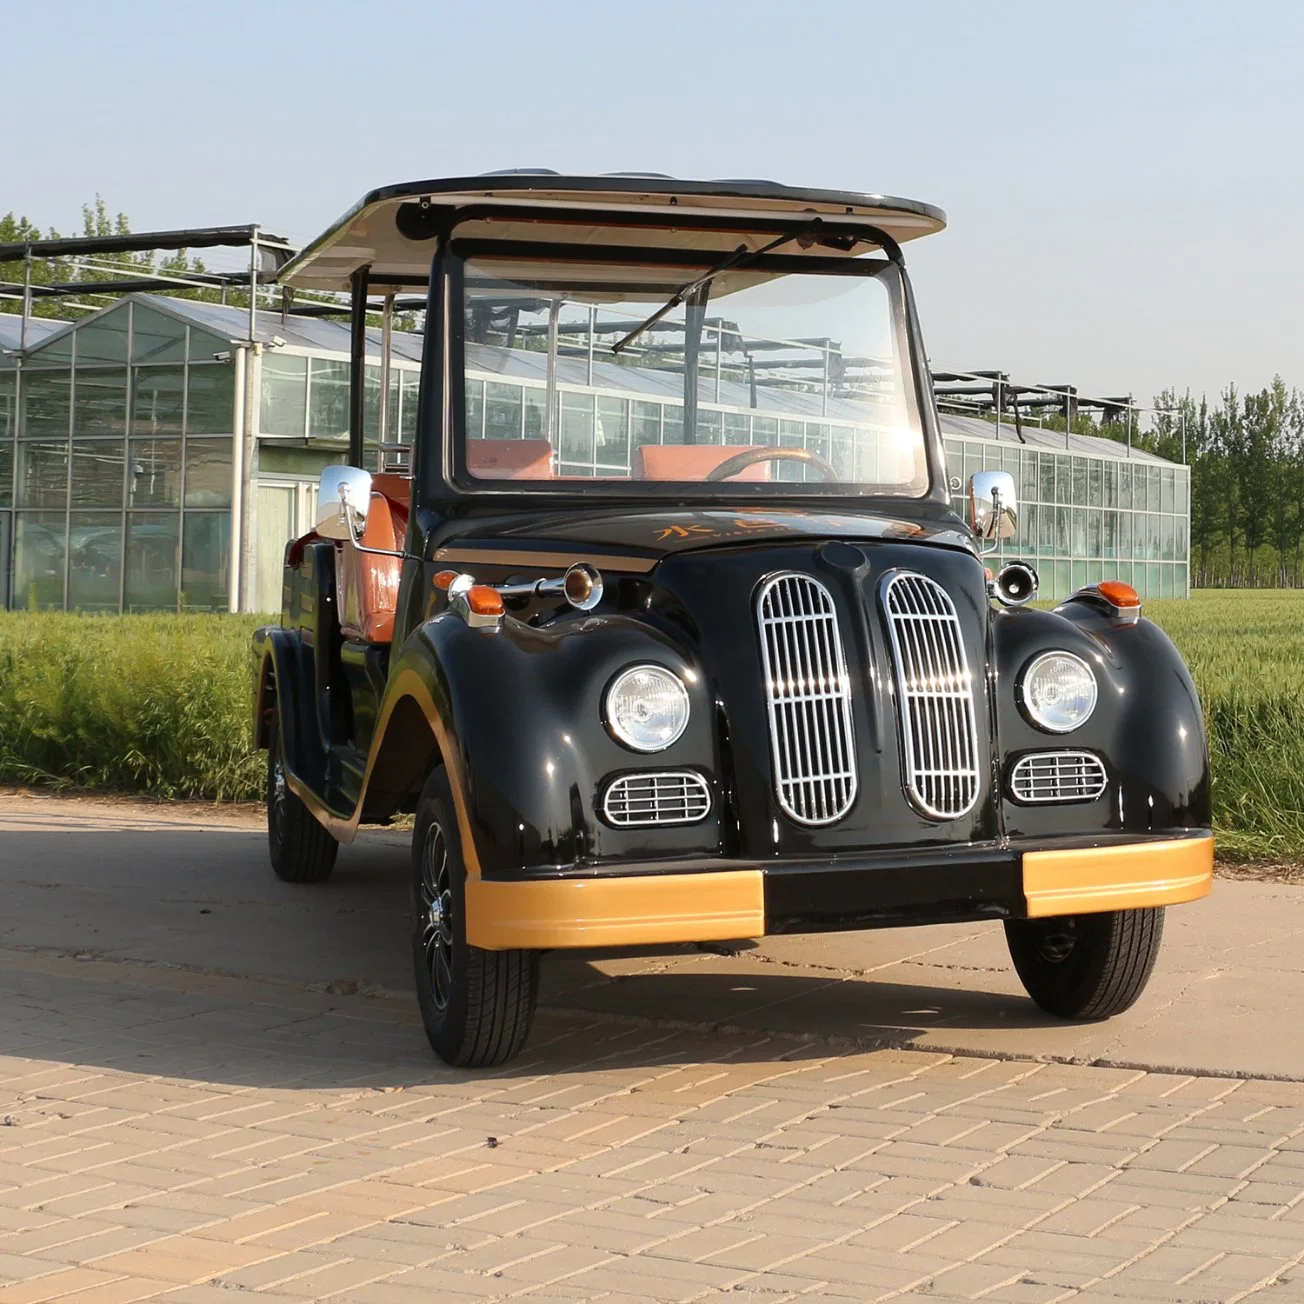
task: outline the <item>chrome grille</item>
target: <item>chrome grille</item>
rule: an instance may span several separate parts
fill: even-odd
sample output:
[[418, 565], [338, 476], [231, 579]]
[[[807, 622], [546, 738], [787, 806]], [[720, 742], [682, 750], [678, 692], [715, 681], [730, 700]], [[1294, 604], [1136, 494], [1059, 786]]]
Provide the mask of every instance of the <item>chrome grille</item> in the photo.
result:
[[1031, 804], [1057, 802], [1093, 801], [1103, 793], [1107, 785], [1106, 770], [1101, 760], [1092, 753], [1076, 751], [1051, 751], [1024, 755], [1013, 767], [1010, 777], [1010, 792], [1018, 802]]
[[792, 819], [804, 825], [826, 825], [841, 819], [852, 806], [857, 790], [849, 679], [834, 602], [826, 587], [807, 575], [787, 573], [772, 577], [761, 586], [756, 603], [767, 700], [776, 792], [781, 809]]
[[898, 571], [884, 583], [883, 596], [894, 657], [905, 767], [906, 789], [914, 805], [927, 817], [938, 820], [956, 818], [968, 812], [977, 801], [980, 773], [973, 685], [955, 607], [948, 593], [933, 580], [918, 574]]
[[603, 817], [608, 824], [618, 827], [696, 823], [706, 817], [711, 805], [709, 788], [703, 777], [692, 771], [631, 774], [619, 777], [606, 788], [602, 808]]

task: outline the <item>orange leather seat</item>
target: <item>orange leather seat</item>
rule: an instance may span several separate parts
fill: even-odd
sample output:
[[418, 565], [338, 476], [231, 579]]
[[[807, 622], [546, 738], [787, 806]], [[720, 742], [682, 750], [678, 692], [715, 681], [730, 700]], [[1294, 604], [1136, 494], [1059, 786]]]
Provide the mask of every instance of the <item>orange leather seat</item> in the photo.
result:
[[476, 439], [465, 442], [467, 467], [471, 474], [487, 479], [537, 480], [552, 479], [552, 447], [547, 439]]
[[[399, 556], [379, 556], [363, 552], [350, 540], [345, 540], [336, 549], [337, 598], [341, 629], [346, 638], [375, 643], [392, 642], [402, 562]], [[369, 510], [361, 541], [364, 547], [397, 552], [404, 547], [408, 519], [407, 480], [398, 476], [375, 476]], [[401, 502], [388, 493], [402, 494]]]
[[[644, 480], [695, 482], [705, 481], [709, 473], [728, 459], [740, 453], [752, 451], [755, 446], [727, 446], [697, 444], [693, 445], [642, 445], [637, 450], [633, 465], [633, 478]], [[769, 481], [773, 463], [763, 462], [746, 468], [730, 479], [756, 481]]]
[[411, 477], [396, 473], [387, 472], [374, 474], [372, 482], [372, 492], [384, 495], [389, 501], [392, 508], [396, 508], [406, 520], [409, 508], [411, 492]]

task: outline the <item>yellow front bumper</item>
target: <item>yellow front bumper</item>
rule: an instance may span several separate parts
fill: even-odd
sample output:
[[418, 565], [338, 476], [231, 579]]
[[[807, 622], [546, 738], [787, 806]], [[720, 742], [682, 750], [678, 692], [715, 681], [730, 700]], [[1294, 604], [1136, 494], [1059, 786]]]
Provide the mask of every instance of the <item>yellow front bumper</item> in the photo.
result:
[[733, 940], [761, 936], [765, 931], [763, 876], [758, 868], [710, 872], [516, 882], [467, 879], [467, 941], [485, 949], [542, 949], [639, 945]]
[[1214, 841], [1210, 834], [1197, 837], [1071, 850], [1030, 851], [1023, 854], [1023, 883], [1029, 918], [1170, 905], [1196, 900], [1208, 894], [1212, 885]]
[[[766, 930], [764, 874], [756, 867], [715, 871], [522, 881], [468, 879], [466, 884], [467, 940], [472, 944], [489, 950], [580, 948], [722, 941], [762, 936]], [[1075, 849], [1028, 851], [1022, 855], [1023, 893], [1028, 917], [1101, 912], [1194, 901], [1208, 894], [1212, 885], [1213, 838], [1203, 833], [1193, 837]], [[928, 923], [929, 901], [920, 900], [918, 924]], [[1014, 901], [1010, 912], [1021, 915], [1024, 902]]]

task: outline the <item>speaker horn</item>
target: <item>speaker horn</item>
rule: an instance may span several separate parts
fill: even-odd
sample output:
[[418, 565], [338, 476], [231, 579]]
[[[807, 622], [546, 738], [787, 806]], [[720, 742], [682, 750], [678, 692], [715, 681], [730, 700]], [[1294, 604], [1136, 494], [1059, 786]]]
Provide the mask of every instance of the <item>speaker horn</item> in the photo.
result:
[[1024, 605], [1036, 595], [1039, 585], [1039, 578], [1035, 569], [1026, 563], [1014, 562], [1004, 566], [997, 575], [994, 584], [994, 595], [1003, 606], [1016, 607]]

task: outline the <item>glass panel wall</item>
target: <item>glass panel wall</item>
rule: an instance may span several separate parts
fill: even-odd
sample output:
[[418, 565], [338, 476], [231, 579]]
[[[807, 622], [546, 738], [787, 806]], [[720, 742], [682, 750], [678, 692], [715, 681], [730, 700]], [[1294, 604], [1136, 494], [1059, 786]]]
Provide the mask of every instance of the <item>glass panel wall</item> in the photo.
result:
[[[0, 605], [85, 609], [224, 608], [230, 545], [232, 451], [235, 422], [234, 367], [214, 357], [231, 351], [230, 342], [152, 306], [132, 299], [59, 335], [51, 349], [31, 349], [20, 373], [9, 358], [0, 360]], [[948, 436], [946, 447], [956, 510], [965, 513], [965, 479], [976, 470], [999, 467], [1015, 476], [1020, 498], [1020, 536], [997, 555], [1030, 559], [1041, 574], [1043, 596], [1059, 599], [1084, 582], [1117, 575], [1149, 596], [1187, 594], [1189, 473], [1186, 467]], [[589, 386], [559, 384], [552, 419], [546, 421], [544, 385], [488, 372], [467, 377], [469, 433], [485, 439], [538, 439], [550, 427], [560, 475], [628, 474], [644, 445], [678, 441], [682, 406], [653, 394], [639, 399]], [[341, 460], [348, 427], [348, 363], [342, 358], [272, 349], [261, 356], [258, 471], [308, 483], [323, 463]], [[808, 448], [851, 474], [858, 444], [853, 428], [828, 417], [816, 421], [704, 401], [699, 412], [699, 438], [714, 443]], [[387, 414], [392, 442], [408, 442], [415, 436], [419, 381], [415, 365], [393, 361]], [[370, 465], [378, 462], [379, 368], [368, 364], [365, 421]], [[256, 524], [257, 536], [283, 528], [280, 519]], [[279, 569], [268, 583], [279, 593]]]
[[1042, 597], [1058, 601], [1085, 584], [1116, 577], [1134, 585], [1143, 597], [1188, 596], [1188, 467], [1123, 458], [1089, 457], [1046, 449], [1014, 448], [987, 441], [948, 437], [944, 440], [955, 511], [967, 519], [967, 477], [982, 469], [1006, 469], [1014, 475], [1019, 491], [1020, 522], [1017, 538], [996, 550], [998, 558], [1028, 560], [1039, 570]]
[[167, 312], [131, 299], [59, 335], [57, 355], [72, 365], [48, 366], [46, 351], [34, 347], [20, 372], [0, 371], [0, 556], [7, 548], [0, 605], [88, 610], [225, 609], [229, 551], [232, 454], [235, 406], [234, 367], [213, 357], [229, 350], [228, 342]]
[[88, 611], [117, 611], [120, 605], [122, 570], [122, 525], [120, 512], [74, 512], [70, 514], [68, 536], [69, 559], [68, 582], [68, 608]]
[[[1003, 469], [1013, 475], [1019, 488], [1020, 526], [1018, 538], [997, 554], [1032, 561], [1040, 571], [1042, 596], [1058, 600], [1085, 583], [1112, 576], [1130, 581], [1146, 596], [1187, 595], [1189, 468], [1005, 444], [992, 441], [946, 437], [945, 444], [955, 511], [967, 516], [967, 478], [982, 469]], [[589, 387], [558, 385], [553, 424], [558, 475], [627, 474], [640, 446], [675, 441], [682, 414], [677, 404], [619, 398]], [[848, 463], [860, 441], [854, 429], [834, 421], [779, 420], [750, 411], [704, 403], [698, 415], [698, 441], [744, 445], [777, 444], [806, 448], [830, 460], [848, 477], [857, 473]], [[467, 377], [467, 423], [469, 438], [539, 438], [543, 429], [543, 387], [474, 372]]]
[[10, 600], [13, 606], [30, 610], [62, 609], [64, 604], [66, 549], [66, 513], [54, 512], [15, 512], [13, 578]]
[[[262, 354], [259, 415], [259, 436], [282, 439], [347, 441], [349, 426], [349, 362], [339, 357], [296, 355], [278, 350]], [[419, 383], [419, 368], [391, 359], [387, 416], [388, 444], [409, 443], [415, 437]], [[367, 465], [375, 470], [379, 459], [380, 366], [368, 363], [364, 371], [363, 423]], [[521, 438], [520, 389], [515, 387], [516, 414], [514, 427], [510, 426], [511, 416], [491, 407], [491, 437]], [[537, 409], [527, 415], [527, 429], [532, 415], [536, 435], [542, 424], [542, 411]], [[484, 385], [480, 385], [470, 401], [483, 405]], [[476, 428], [484, 428], [484, 407], [477, 407]]]

